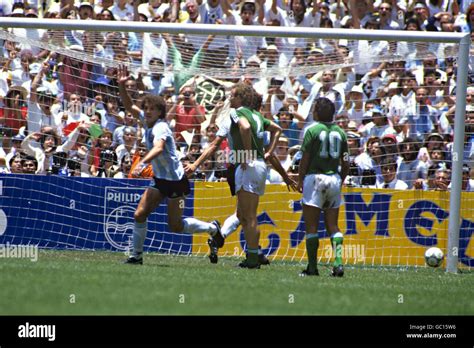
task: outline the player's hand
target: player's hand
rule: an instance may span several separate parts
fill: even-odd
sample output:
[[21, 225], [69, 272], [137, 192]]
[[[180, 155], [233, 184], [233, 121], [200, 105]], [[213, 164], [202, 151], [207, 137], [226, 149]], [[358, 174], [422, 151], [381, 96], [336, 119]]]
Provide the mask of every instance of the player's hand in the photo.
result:
[[292, 179], [288, 176], [286, 176], [285, 178], [284, 176], [284, 181], [287, 186], [288, 191], [292, 192], [290, 191], [298, 192], [298, 184]]
[[196, 168], [195, 164], [186, 164], [184, 167], [185, 173], [188, 177], [190, 176], [196, 171], [197, 167]]
[[147, 166], [148, 165], [142, 162], [139, 162], [137, 166], [136, 166], [132, 172], [132, 176], [137, 178], [140, 177], [140, 176], [142, 172]]
[[299, 179], [296, 190], [301, 193], [303, 192], [303, 182], [300, 180]]

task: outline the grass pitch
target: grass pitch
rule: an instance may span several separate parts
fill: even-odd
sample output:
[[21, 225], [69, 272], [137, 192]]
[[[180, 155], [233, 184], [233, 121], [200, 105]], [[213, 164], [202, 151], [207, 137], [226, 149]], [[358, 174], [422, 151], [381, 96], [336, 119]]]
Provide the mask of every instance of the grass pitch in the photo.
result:
[[206, 257], [194, 257], [145, 254], [144, 266], [121, 264], [125, 257], [122, 253], [73, 251], [40, 251], [38, 261], [33, 263], [28, 259], [0, 259], [1, 284], [0, 289], [0, 314], [5, 315], [243, 315], [433, 315], [474, 315], [474, 276], [472, 272], [457, 275], [447, 274], [441, 269], [355, 268], [347, 267], [344, 278], [331, 278], [328, 267], [320, 266], [320, 276], [302, 278], [297, 275], [305, 266], [301, 264], [275, 261], [259, 270], [240, 269], [236, 267], [239, 260], [235, 258], [220, 258], [218, 265], [211, 265]]

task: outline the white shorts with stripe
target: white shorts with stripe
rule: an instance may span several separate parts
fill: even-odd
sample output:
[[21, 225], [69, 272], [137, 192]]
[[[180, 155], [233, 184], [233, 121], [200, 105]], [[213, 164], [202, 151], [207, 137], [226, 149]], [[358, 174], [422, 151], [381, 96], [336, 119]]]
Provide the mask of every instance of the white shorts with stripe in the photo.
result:
[[313, 206], [322, 209], [338, 208], [341, 204], [341, 178], [339, 174], [325, 175], [327, 174], [310, 174], [305, 177], [303, 185], [303, 203], [306, 205]]
[[236, 190], [237, 194], [241, 189], [247, 192], [254, 193], [260, 196], [264, 195], [265, 189], [265, 184], [267, 176], [267, 167], [266, 163], [262, 160], [256, 160], [246, 165], [248, 169], [244, 170], [239, 165], [236, 171], [235, 178]]

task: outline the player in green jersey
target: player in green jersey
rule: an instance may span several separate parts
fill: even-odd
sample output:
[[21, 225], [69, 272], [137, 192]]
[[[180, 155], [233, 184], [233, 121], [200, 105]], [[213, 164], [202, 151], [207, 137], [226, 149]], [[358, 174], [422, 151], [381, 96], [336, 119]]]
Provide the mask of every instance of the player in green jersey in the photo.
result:
[[303, 154], [299, 167], [299, 175], [298, 190], [303, 193], [303, 216], [306, 226], [306, 246], [308, 261], [308, 267], [299, 275], [304, 276], [319, 275], [317, 267], [317, 252], [319, 245], [319, 240], [317, 231], [321, 210], [325, 215], [325, 225], [335, 251], [335, 259], [331, 275], [341, 277], [344, 273], [342, 262], [342, 248], [343, 236], [339, 229], [337, 224], [339, 209], [341, 202], [341, 190], [342, 184], [349, 171], [347, 138], [345, 132], [333, 122], [335, 110], [334, 104], [328, 98], [320, 98], [315, 101], [313, 112], [314, 119], [318, 122], [306, 131], [301, 149]]
[[[190, 175], [196, 171], [198, 167], [218, 150], [223, 140], [227, 138], [230, 144], [232, 144], [232, 138], [230, 134], [230, 130], [233, 116], [223, 119], [219, 127], [220, 127], [213, 142], [206, 148], [198, 159], [194, 163], [185, 165], [186, 174]], [[274, 153], [269, 153], [269, 144], [266, 143], [266, 149], [270, 156], [265, 156], [266, 161], [271, 164], [276, 171], [281, 175], [289, 190], [296, 191], [296, 184], [289, 176]], [[226, 238], [238, 229], [241, 223], [237, 216], [237, 211], [225, 220], [221, 228], [222, 236]], [[209, 238], [208, 243], [210, 248], [210, 252], [209, 256], [211, 263], [218, 263], [218, 249], [224, 244], [216, 238]], [[231, 165], [227, 170], [227, 179], [232, 196], [236, 196], [235, 179], [235, 165]], [[246, 99], [247, 108], [257, 111], [261, 109], [261, 96], [252, 88], [253, 96], [252, 106]], [[262, 249], [259, 246], [258, 258], [260, 265], [268, 265], [270, 262], [263, 253]], [[236, 110], [232, 108], [229, 113], [236, 113]], [[245, 260], [241, 266], [246, 266]], [[271, 125], [275, 123], [270, 121]]]

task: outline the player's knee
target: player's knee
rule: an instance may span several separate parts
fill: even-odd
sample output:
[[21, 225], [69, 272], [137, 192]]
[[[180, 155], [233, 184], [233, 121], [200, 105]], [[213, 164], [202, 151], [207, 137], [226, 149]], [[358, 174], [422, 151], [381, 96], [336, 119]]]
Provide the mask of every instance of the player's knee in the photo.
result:
[[181, 233], [183, 230], [183, 226], [182, 222], [178, 221], [173, 221], [168, 223], [170, 231], [176, 233]]
[[134, 214], [134, 220], [137, 222], [141, 223], [145, 222], [147, 217], [146, 214], [144, 214], [143, 210], [136, 210]]
[[242, 215], [239, 219], [242, 225], [244, 226], [248, 226], [257, 225], [257, 219], [247, 215]]

